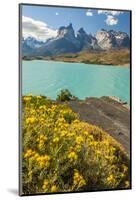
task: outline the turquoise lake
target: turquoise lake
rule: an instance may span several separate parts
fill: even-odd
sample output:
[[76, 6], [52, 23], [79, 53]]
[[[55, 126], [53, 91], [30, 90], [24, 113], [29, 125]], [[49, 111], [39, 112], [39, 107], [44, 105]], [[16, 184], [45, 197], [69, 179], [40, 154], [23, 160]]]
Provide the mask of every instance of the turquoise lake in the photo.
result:
[[29, 94], [38, 95], [44, 95], [49, 97], [55, 99], [57, 95], [61, 89], [70, 89], [71, 93], [81, 99], [86, 99], [84, 98], [88, 97], [115, 96], [120, 98], [121, 100], [126, 101], [130, 104], [130, 69], [126, 67], [111, 66], [101, 65], [86, 64], [80, 63], [70, 63], [60, 62], [48, 61], [35, 60], [31, 61], [22, 61], [22, 91], [23, 95]]

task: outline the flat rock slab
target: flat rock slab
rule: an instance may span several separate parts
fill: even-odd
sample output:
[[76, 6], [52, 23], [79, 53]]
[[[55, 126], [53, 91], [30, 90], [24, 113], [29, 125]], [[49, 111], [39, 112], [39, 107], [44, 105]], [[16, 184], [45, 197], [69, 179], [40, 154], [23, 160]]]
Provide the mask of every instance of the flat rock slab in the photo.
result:
[[130, 154], [130, 108], [126, 105], [112, 98], [108, 97], [95, 98], [91, 97], [93, 98], [88, 98], [85, 100], [69, 101], [68, 103], [74, 112], [78, 113], [80, 117], [80, 120], [84, 121], [97, 126], [101, 128], [111, 135], [114, 138], [121, 144], [128, 154]]

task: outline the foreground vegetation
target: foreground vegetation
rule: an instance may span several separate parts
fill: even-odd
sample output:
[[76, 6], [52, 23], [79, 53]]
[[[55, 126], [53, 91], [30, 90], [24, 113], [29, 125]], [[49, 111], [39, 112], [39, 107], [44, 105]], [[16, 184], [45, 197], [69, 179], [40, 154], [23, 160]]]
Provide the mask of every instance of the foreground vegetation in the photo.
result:
[[73, 53], [65, 54], [57, 56], [48, 57], [38, 56], [34, 57], [24, 56], [23, 59], [26, 60], [31, 60], [35, 59], [44, 60], [51, 60], [67, 62], [76, 62], [90, 64], [94, 64], [109, 65], [113, 65], [118, 66], [116, 65], [125, 66], [130, 66], [130, 50], [128, 49], [120, 49], [118, 50], [100, 51], [95, 51], [85, 52], [85, 51], [78, 53]]
[[64, 89], [60, 91], [60, 94], [58, 94], [56, 99], [57, 101], [61, 101], [62, 102], [63, 101], [64, 103], [64, 101], [77, 100], [78, 98], [71, 94], [71, 93], [68, 89]]
[[127, 155], [119, 144], [105, 132], [101, 129], [95, 126], [80, 121], [78, 114], [74, 113], [65, 103], [60, 103], [53, 101], [41, 96], [22, 96], [23, 108], [23, 128], [23, 166], [22, 170], [23, 190], [23, 194], [44, 193], [66, 192], [75, 191], [85, 191], [110, 189], [130, 188], [129, 165], [129, 159]]

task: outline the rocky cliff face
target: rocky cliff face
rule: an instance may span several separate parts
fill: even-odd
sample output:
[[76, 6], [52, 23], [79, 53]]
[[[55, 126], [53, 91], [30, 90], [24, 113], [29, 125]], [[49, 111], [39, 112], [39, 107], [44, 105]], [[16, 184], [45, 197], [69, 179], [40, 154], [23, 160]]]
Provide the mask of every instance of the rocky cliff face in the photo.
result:
[[31, 48], [38, 48], [44, 45], [46, 43], [42, 41], [40, 41], [32, 37], [27, 37], [27, 39], [24, 39], [23, 37], [23, 43], [24, 43]]
[[116, 43], [117, 45], [115, 46], [120, 47], [122, 48], [125, 47], [129, 48], [130, 46], [130, 39], [127, 33], [118, 31], [119, 32], [113, 31], [115, 30], [110, 30], [109, 32], [114, 35], [115, 39], [116, 39]]
[[26, 38], [22, 38], [22, 47], [23, 55], [29, 55], [34, 54], [35, 49], [37, 49], [44, 45], [45, 43], [46, 42], [40, 41], [32, 37], [28, 37]]
[[97, 32], [95, 36], [97, 40], [98, 45], [102, 48], [100, 49], [107, 50], [117, 48], [129, 48], [130, 44], [130, 40], [128, 34], [123, 32], [117, 32], [113, 30], [107, 31], [103, 29], [101, 29], [101, 30]]
[[63, 26], [59, 28], [58, 33], [56, 37], [49, 40], [41, 47], [37, 49], [37, 55], [45, 55], [49, 56], [53, 55], [57, 55], [65, 53], [73, 53], [77, 52], [80, 48], [80, 44], [76, 37], [75, 36], [74, 30], [71, 23], [68, 27]]
[[33, 38], [28, 37], [30, 38], [23, 39], [22, 45], [23, 47], [23, 54], [26, 55], [36, 55], [49, 56], [58, 55], [66, 53], [73, 53], [83, 51], [99, 50], [98, 51], [102, 50], [106, 50], [122, 48], [129, 48], [130, 46], [130, 39], [127, 33], [111, 30], [109, 31], [102, 29], [95, 34], [95, 36], [91, 35], [92, 34], [87, 34], [83, 28], [80, 28], [75, 37], [75, 33], [71, 23], [67, 26], [63, 26], [59, 28], [57, 36], [55, 38], [51, 38], [49, 39], [45, 42], [37, 41], [37, 40]]
[[55, 38], [58, 39], [63, 38], [67, 40], [73, 44], [74, 44], [77, 49], [81, 48], [80, 47], [80, 44], [76, 37], [75, 38], [75, 33], [71, 23], [70, 22], [69, 26], [65, 27], [64, 26], [59, 28], [58, 32], [58, 36]]
[[83, 28], [80, 28], [78, 32], [77, 33], [77, 39], [80, 43], [80, 49], [83, 50], [97, 50], [101, 47], [98, 46], [96, 38], [94, 37], [90, 34], [89, 35], [85, 32]]

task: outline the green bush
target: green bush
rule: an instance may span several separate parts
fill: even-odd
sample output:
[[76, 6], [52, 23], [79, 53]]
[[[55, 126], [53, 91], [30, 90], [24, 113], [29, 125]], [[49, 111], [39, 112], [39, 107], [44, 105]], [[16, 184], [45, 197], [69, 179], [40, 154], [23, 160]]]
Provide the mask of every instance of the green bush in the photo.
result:
[[56, 100], [62, 101], [66, 101], [75, 100], [78, 98], [74, 96], [73, 96], [69, 90], [68, 89], [64, 89], [60, 91], [60, 94], [58, 94]]

